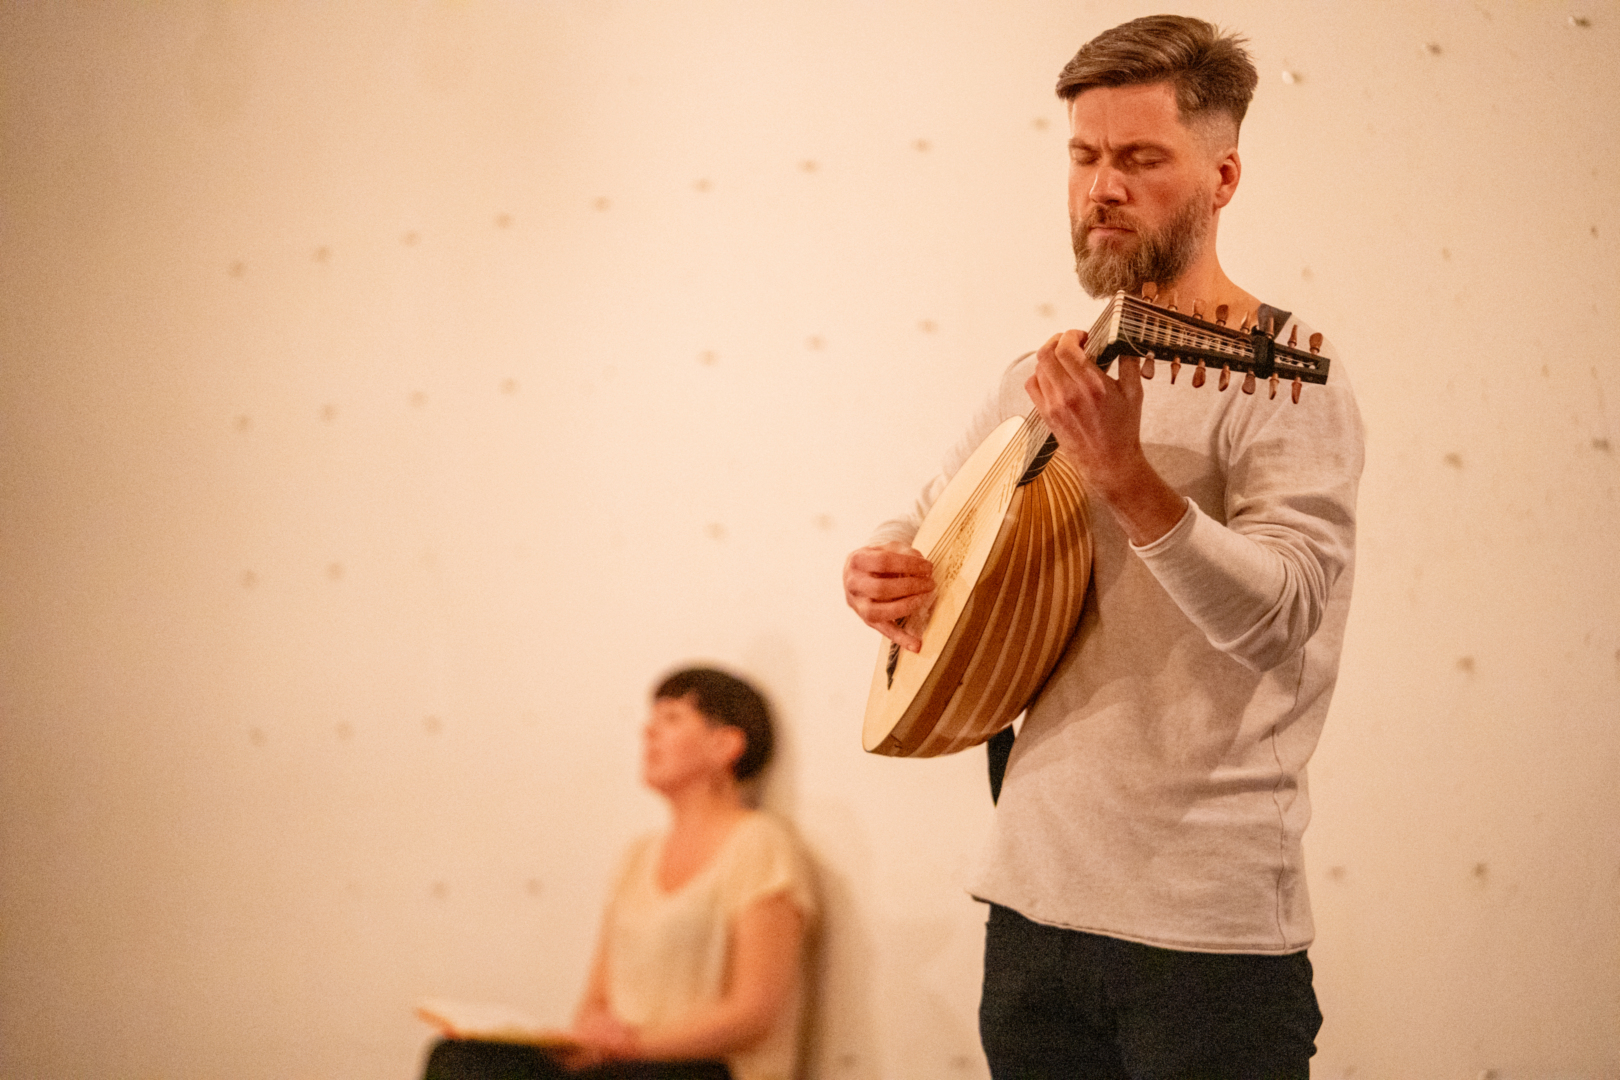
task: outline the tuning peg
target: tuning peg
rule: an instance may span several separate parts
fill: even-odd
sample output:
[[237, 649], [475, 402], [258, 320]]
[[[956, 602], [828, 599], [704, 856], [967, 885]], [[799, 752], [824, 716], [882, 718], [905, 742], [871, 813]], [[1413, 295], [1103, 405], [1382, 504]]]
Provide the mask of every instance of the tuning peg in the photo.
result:
[[1239, 326], [1239, 331], [1248, 331], [1252, 322], [1250, 322], [1252, 313], [1246, 311], [1244, 314]]
[[1302, 381], [1297, 375], [1292, 381], [1291, 398], [1294, 404], [1299, 403], [1302, 387]]
[[1205, 319], [1204, 310], [1204, 302], [1201, 300], [1195, 300], [1193, 304], [1192, 311], [1193, 316], [1201, 321]]
[[1291, 328], [1290, 336], [1287, 345], [1292, 348], [1297, 346], [1298, 332], [1298, 326], [1296, 322]]
[[1230, 384], [1231, 370], [1229, 365], [1223, 365], [1218, 382], [1218, 390], [1224, 392]]
[[1320, 332], [1311, 334], [1309, 341], [1309, 350], [1312, 355], [1318, 355], [1323, 341], [1323, 336]]
[[1206, 365], [1204, 359], [1199, 359], [1194, 373], [1192, 379], [1192, 386], [1198, 388], [1203, 386], [1206, 378]]
[[1144, 282], [1141, 288], [1141, 294], [1142, 298], [1150, 302], [1155, 302], [1158, 292], [1158, 288], [1156, 282]]
[[1253, 372], [1246, 372], [1242, 385], [1242, 390], [1244, 394], [1251, 395], [1255, 392], [1256, 378]]
[[1182, 365], [1180, 358], [1177, 356], [1172, 356], [1170, 361], [1171, 381], [1172, 385], [1174, 385]]
[[1269, 378], [1270, 392], [1270, 399], [1275, 399], [1280, 378], [1274, 371]]
[[1169, 294], [1167, 304], [1167, 309], [1173, 311], [1179, 311], [1178, 304], [1178, 297], [1176, 292], [1172, 290]]
[[1155, 356], [1153, 352], [1149, 351], [1143, 359], [1141, 365], [1141, 372], [1142, 378], [1150, 380], [1154, 377], [1155, 371]]
[[1227, 325], [1229, 310], [1228, 305], [1222, 304], [1217, 307], [1216, 312], [1216, 320], [1217, 324], [1223, 327]]

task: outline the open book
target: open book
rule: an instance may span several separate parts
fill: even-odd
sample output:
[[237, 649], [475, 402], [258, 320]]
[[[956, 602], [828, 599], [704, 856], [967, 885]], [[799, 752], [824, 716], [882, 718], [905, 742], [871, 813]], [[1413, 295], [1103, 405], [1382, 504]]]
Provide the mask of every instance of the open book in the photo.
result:
[[430, 999], [419, 1003], [415, 1010], [418, 1017], [437, 1028], [450, 1038], [467, 1039], [530, 1045], [560, 1050], [577, 1044], [567, 1032], [555, 1027], [547, 1027], [526, 1014], [503, 1005], [445, 999]]

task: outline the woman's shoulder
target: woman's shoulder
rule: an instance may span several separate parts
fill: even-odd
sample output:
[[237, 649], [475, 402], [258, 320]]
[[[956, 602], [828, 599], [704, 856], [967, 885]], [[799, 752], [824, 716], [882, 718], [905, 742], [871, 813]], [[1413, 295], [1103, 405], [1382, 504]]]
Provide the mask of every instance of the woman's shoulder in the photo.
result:
[[739, 820], [729, 846], [729, 872], [725, 875], [737, 902], [745, 904], [775, 893], [786, 893], [807, 915], [815, 908], [810, 864], [802, 842], [790, 824], [769, 812], [753, 810]]
[[804, 844], [790, 823], [769, 811], [752, 809], [744, 814], [735, 827], [732, 846], [743, 851], [754, 853], [776, 852], [802, 857]]

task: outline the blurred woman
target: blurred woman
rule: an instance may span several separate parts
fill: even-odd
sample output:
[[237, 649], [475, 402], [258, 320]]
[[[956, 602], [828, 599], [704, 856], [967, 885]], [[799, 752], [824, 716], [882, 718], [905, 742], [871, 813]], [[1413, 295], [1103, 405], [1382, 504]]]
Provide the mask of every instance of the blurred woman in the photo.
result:
[[655, 689], [644, 733], [643, 780], [669, 804], [670, 828], [634, 841], [622, 861], [604, 917], [587, 986], [569, 1034], [574, 1045], [565, 1052], [450, 1038], [435, 1045], [423, 1080], [541, 1080], [563, 1076], [581, 1080], [791, 1080], [797, 1056], [806, 930], [816, 913], [806, 861], [792, 834], [779, 820], [748, 806], [743, 787], [766, 767], [774, 741], [768, 708], [754, 687], [722, 671], [694, 667], [670, 675]]

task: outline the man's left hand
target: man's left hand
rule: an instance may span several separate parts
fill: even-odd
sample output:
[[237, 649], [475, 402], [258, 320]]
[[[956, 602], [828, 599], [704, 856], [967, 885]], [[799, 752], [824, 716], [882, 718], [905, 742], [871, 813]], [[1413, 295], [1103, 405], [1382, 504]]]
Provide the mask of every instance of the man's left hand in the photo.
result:
[[1149, 463], [1140, 444], [1140, 429], [1144, 389], [1139, 358], [1119, 357], [1117, 378], [1108, 377], [1084, 352], [1087, 333], [1071, 329], [1050, 339], [1038, 350], [1036, 369], [1025, 386], [1037, 410], [1057, 437], [1061, 449], [1078, 470], [1089, 488], [1110, 507], [1132, 544], [1140, 546], [1165, 535], [1186, 512], [1186, 501], [1165, 483]]

